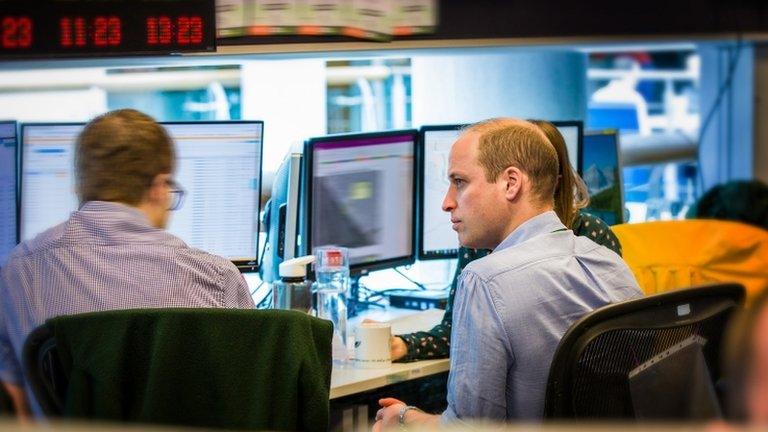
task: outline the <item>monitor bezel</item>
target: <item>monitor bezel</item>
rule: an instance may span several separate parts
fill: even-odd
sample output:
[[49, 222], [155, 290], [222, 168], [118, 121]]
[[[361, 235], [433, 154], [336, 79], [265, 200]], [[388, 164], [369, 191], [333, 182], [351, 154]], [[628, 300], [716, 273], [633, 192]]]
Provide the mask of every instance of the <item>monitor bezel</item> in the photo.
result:
[[14, 247], [19, 244], [20, 240], [19, 227], [19, 214], [20, 204], [19, 200], [20, 188], [20, 160], [19, 162], [20, 154], [20, 137], [19, 122], [16, 120], [0, 120], [0, 124], [12, 124], [15, 135], [15, 141], [13, 158], [14, 170], [14, 206], [13, 211], [15, 218], [13, 230], [15, 238], [14, 243]]
[[425, 148], [426, 136], [427, 132], [454, 131], [458, 131], [472, 124], [447, 124], [445, 125], [430, 125], [422, 126], [419, 130], [419, 159], [418, 192], [419, 201], [418, 218], [418, 253], [417, 258], [422, 261], [445, 259], [453, 259], [458, 257], [458, 253], [460, 246], [454, 250], [442, 252], [427, 252], [424, 247], [424, 219], [425, 213], [424, 192], [426, 165], [426, 152]]
[[[421, 261], [445, 259], [454, 259], [458, 257], [458, 253], [461, 246], [454, 250], [443, 252], [436, 252], [426, 251], [424, 247], [424, 218], [425, 214], [424, 195], [424, 189], [426, 165], [426, 152], [425, 147], [426, 137], [426, 133], [434, 131], [459, 131], [471, 125], [471, 123], [464, 124], [426, 125], [419, 128], [419, 160], [418, 193], [419, 198], [418, 225], [418, 251], [417, 258]], [[575, 160], [578, 166], [573, 168], [578, 172], [581, 165], [581, 160], [583, 152], [584, 128], [584, 122], [579, 120], [567, 120], [563, 121], [547, 121], [557, 128], [564, 127], [577, 127], [577, 140]]]
[[[616, 149], [617, 159], [617, 180], [619, 185], [620, 201], [620, 212], [618, 221], [615, 225], [621, 224], [625, 223], [624, 216], [625, 203], [624, 194], [623, 169], [623, 157], [622, 159], [620, 140], [621, 134], [618, 129], [610, 128], [598, 129], [585, 131], [584, 136], [591, 136], [612, 135], [615, 137], [614, 141]], [[582, 148], [579, 164], [579, 169], [582, 170], [584, 162], [583, 157], [584, 152]]]
[[[578, 140], [576, 148], [577, 153], [574, 160], [576, 161], [576, 167], [572, 166], [581, 177], [580, 167], [582, 163], [583, 147], [584, 135], [585, 131], [584, 126], [584, 122], [579, 120], [568, 120], [566, 121], [548, 121], [557, 128], [561, 127], [565, 127], [576, 126], [578, 130]], [[571, 158], [569, 154], [569, 163]], [[566, 142], [566, 148], [568, 147]]]
[[312, 231], [312, 208], [314, 161], [314, 145], [318, 143], [334, 142], [372, 138], [391, 137], [409, 135], [413, 138], [412, 202], [411, 212], [412, 216], [411, 233], [411, 251], [408, 255], [370, 262], [353, 264], [350, 265], [350, 272], [353, 277], [363, 276], [373, 271], [413, 264], [416, 257], [417, 211], [416, 207], [418, 199], [417, 181], [418, 161], [418, 147], [419, 135], [417, 129], [403, 129], [363, 133], [337, 134], [311, 138], [305, 141], [304, 148], [304, 183], [303, 187], [304, 199], [304, 210], [303, 214], [304, 224], [302, 243], [307, 254], [311, 254], [313, 248], [311, 235]]
[[17, 167], [18, 171], [17, 175], [18, 179], [18, 191], [17, 204], [18, 208], [17, 215], [17, 238], [20, 244], [22, 241], [21, 230], [22, 226], [23, 216], [22, 212], [23, 208], [22, 202], [24, 195], [24, 178], [23, 174], [24, 170], [24, 158], [27, 142], [25, 130], [29, 127], [66, 126], [84, 126], [88, 123], [82, 122], [24, 122], [20, 124], [18, 132], [20, 134], [17, 141], [19, 148], [18, 164]]
[[[201, 121], [181, 121], [157, 122], [164, 127], [171, 125], [195, 125], [218, 124], [261, 124], [261, 134], [258, 166], [259, 188], [256, 192], [257, 208], [254, 216], [256, 225], [256, 237], [254, 241], [254, 260], [229, 260], [242, 272], [251, 272], [258, 271], [259, 261], [259, 249], [260, 231], [261, 227], [259, 215], [261, 210], [262, 200], [261, 187], [262, 189], [263, 173], [264, 121], [258, 120], [222, 120], [216, 121], [205, 120]], [[19, 152], [18, 176], [17, 221], [17, 239], [21, 241], [22, 205], [23, 177], [23, 157], [26, 146], [26, 137], [25, 128], [30, 127], [63, 126], [87, 126], [86, 122], [31, 122], [29, 123], [22, 123], [18, 131], [17, 148]], [[176, 146], [176, 139], [168, 132], [174, 140]]]
[[[262, 204], [262, 195], [261, 191], [263, 187], [264, 141], [265, 129], [263, 120], [203, 120], [199, 121], [179, 121], [157, 122], [165, 127], [175, 125], [214, 125], [237, 124], [258, 124], [261, 128], [261, 136], [259, 142], [259, 159], [257, 163], [258, 175], [258, 190], [254, 191], [256, 195], [256, 212], [253, 216], [256, 225], [255, 230], [256, 236], [254, 240], [254, 259], [244, 260], [230, 260], [238, 269], [241, 273], [250, 272], [258, 272], [262, 257], [259, 256], [259, 244], [261, 237], [261, 220], [260, 216]], [[174, 145], [177, 141], [174, 137]]]

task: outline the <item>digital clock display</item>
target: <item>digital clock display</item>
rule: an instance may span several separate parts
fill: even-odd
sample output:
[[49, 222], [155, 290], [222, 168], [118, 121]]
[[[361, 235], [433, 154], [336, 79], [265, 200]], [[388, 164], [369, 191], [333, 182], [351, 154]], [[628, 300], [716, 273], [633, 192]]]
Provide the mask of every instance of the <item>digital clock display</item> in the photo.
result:
[[0, 0], [0, 59], [55, 57], [68, 57], [157, 54], [215, 50], [215, 0]]

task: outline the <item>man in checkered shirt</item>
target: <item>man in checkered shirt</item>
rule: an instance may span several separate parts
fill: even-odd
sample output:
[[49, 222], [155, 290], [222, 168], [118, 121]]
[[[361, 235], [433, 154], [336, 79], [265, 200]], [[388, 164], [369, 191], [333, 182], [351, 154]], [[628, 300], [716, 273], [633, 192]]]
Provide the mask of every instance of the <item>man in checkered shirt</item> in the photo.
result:
[[172, 140], [162, 126], [146, 115], [134, 110], [117, 110], [98, 117], [87, 124], [77, 140], [75, 154], [76, 187], [81, 206], [68, 220], [19, 245], [12, 253], [0, 276], [0, 380], [13, 400], [18, 414], [27, 416], [30, 405], [35, 413], [40, 413], [36, 403], [25, 386], [20, 361], [23, 344], [28, 334], [47, 319], [55, 316], [114, 309], [173, 307], [208, 307], [253, 308], [254, 304], [245, 281], [235, 266], [226, 259], [189, 247], [180, 239], [165, 231], [170, 211], [179, 207], [183, 192], [172, 179], [175, 166], [175, 154]]

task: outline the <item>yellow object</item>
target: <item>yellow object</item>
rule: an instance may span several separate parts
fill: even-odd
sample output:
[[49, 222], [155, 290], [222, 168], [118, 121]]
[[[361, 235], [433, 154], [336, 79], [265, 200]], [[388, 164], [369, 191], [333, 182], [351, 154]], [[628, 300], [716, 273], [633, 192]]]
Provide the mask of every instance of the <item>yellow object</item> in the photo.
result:
[[373, 188], [371, 182], [357, 182], [350, 186], [350, 199], [355, 200], [361, 200], [370, 199], [373, 194]]
[[702, 284], [717, 282], [737, 282], [745, 285], [748, 301], [768, 286], [768, 231], [743, 223], [715, 220], [686, 220], [682, 221], [667, 221], [617, 225], [612, 227], [623, 247], [623, 256], [646, 295]]

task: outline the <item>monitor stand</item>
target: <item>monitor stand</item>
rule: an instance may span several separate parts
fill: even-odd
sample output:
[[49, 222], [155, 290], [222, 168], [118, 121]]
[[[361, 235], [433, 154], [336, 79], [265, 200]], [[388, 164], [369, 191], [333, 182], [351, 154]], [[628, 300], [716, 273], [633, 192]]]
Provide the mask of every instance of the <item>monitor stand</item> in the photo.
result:
[[348, 317], [353, 317], [357, 315], [368, 308], [368, 303], [360, 300], [360, 279], [362, 275], [350, 275], [350, 285], [349, 294], [347, 298], [347, 313]]

